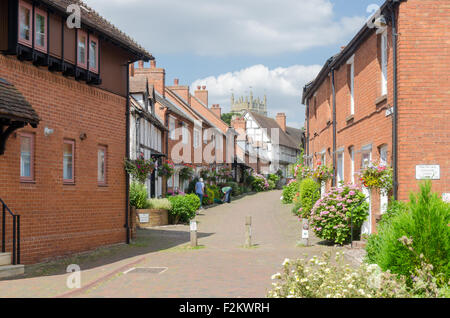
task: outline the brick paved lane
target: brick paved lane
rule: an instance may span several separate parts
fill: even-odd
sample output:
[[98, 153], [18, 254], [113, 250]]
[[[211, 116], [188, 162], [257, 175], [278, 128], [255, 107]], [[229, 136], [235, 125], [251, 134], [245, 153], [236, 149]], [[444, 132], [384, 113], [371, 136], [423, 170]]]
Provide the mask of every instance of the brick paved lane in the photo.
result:
[[[205, 210], [197, 217], [199, 234], [199, 242], [204, 248], [193, 250], [186, 248], [189, 237], [189, 228], [185, 226], [176, 226], [160, 228], [155, 230], [143, 231], [139, 234], [147, 238], [150, 244], [171, 240], [185, 242], [167, 250], [157, 251], [147, 254], [142, 262], [134, 266], [139, 272], [123, 272], [88, 289], [70, 296], [77, 297], [187, 297], [191, 298], [204, 297], [264, 297], [271, 286], [271, 275], [281, 270], [281, 264], [286, 257], [291, 258], [301, 257], [305, 254], [316, 255], [328, 247], [320, 246], [304, 248], [297, 246], [300, 236], [300, 224], [290, 211], [291, 206], [282, 206], [280, 202], [281, 190], [257, 194], [228, 204]], [[245, 216], [252, 216], [253, 222], [252, 236], [255, 247], [248, 249], [243, 247], [245, 240]], [[161, 268], [161, 273], [154, 273], [151, 268]], [[147, 272], [141, 268], [147, 268]]]
[[[249, 196], [231, 203], [202, 211], [197, 217], [200, 249], [189, 249], [189, 226], [182, 225], [163, 227], [139, 231], [138, 240], [128, 246], [123, 244], [87, 254], [87, 257], [75, 256], [58, 262], [54, 265], [45, 265], [36, 272], [30, 267], [26, 267], [27, 276], [13, 280], [0, 281], [0, 297], [170, 297], [205, 298], [214, 297], [249, 298], [266, 296], [267, 291], [271, 288], [271, 275], [281, 270], [281, 264], [285, 258], [294, 258], [319, 254], [330, 247], [315, 244], [311, 247], [297, 247], [301, 232], [300, 223], [291, 213], [291, 206], [283, 206], [280, 201], [281, 191], [273, 191]], [[66, 286], [67, 277], [66, 268], [68, 264], [79, 264], [82, 270], [81, 275], [82, 288], [78, 290], [71, 290]], [[252, 216], [253, 222], [252, 230], [254, 247], [249, 249], [243, 247], [245, 240], [245, 216]], [[138, 272], [129, 270], [137, 267]], [[317, 243], [318, 239], [313, 239], [313, 243]], [[43, 272], [47, 276], [38, 276]]]

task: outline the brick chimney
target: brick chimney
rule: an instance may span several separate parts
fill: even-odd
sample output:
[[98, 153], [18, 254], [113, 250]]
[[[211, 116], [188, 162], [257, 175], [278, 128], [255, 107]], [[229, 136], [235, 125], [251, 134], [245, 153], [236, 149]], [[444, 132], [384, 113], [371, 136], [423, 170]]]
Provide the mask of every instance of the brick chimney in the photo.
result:
[[286, 117], [285, 113], [278, 113], [276, 117], [276, 120], [281, 129], [285, 132], [286, 132]]
[[204, 105], [208, 107], [208, 91], [206, 90], [206, 86], [197, 86], [197, 90], [194, 93], [195, 97], [201, 101]]
[[176, 78], [174, 80], [174, 86], [178, 86], [179, 84], [179, 80], [180, 79]]
[[237, 116], [236, 116], [232, 118], [231, 122], [231, 126], [238, 134], [237, 140], [241, 141], [245, 141], [246, 139], [246, 122], [245, 118]]
[[216, 104], [212, 105], [211, 109], [214, 114], [219, 118], [221, 118], [221, 108], [219, 104]]
[[143, 61], [139, 61], [139, 67], [134, 70], [134, 76], [138, 76], [147, 77], [149, 85], [153, 85], [158, 93], [165, 96], [165, 69], [161, 68], [156, 68], [156, 61], [152, 60], [150, 63], [151, 67], [149, 68], [144, 68], [144, 64]]
[[169, 86], [167, 87], [178, 95], [188, 103], [189, 106], [190, 104], [190, 99], [189, 86], [185, 85], [180, 85], [179, 79], [178, 78], [174, 78], [173, 86]]

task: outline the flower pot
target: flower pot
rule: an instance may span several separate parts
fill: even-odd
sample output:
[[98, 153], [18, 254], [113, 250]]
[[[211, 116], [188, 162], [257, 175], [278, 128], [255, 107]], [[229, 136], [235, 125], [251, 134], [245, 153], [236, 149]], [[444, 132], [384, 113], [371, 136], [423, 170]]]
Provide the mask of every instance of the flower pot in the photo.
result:
[[146, 228], [151, 227], [168, 225], [169, 224], [168, 219], [168, 212], [167, 210], [145, 209], [139, 209], [141, 210], [137, 210], [136, 219], [137, 225], [141, 228]]

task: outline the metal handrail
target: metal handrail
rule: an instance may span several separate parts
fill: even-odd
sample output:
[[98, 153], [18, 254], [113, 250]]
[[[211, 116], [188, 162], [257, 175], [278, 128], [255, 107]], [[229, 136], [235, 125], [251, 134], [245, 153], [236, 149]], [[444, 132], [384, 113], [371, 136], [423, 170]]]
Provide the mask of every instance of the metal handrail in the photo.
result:
[[1, 238], [2, 245], [2, 250], [1, 248], [2, 253], [6, 253], [6, 210], [13, 218], [13, 229], [12, 227], [13, 234], [12, 257], [12, 264], [15, 265], [20, 264], [20, 251], [21, 253], [20, 246], [20, 216], [13, 213], [2, 199], [0, 199], [0, 202], [2, 206], [2, 240]]

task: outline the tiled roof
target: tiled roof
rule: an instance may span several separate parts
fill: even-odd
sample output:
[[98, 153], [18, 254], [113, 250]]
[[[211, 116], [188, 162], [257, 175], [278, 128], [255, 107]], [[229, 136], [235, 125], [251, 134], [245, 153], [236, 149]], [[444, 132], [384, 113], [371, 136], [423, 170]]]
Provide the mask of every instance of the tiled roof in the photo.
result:
[[66, 12], [67, 7], [72, 4], [78, 4], [81, 8], [81, 19], [83, 23], [97, 30], [98, 32], [103, 33], [113, 39], [119, 42], [123, 45], [139, 54], [148, 59], [153, 59], [152, 55], [148, 52], [134, 40], [105, 19], [98, 13], [88, 6], [83, 2], [79, 0], [40, 0], [49, 5], [58, 9], [63, 12]]
[[283, 131], [275, 119], [264, 116], [254, 112], [248, 111], [249, 114], [254, 118], [261, 128], [266, 128], [268, 137], [272, 140], [272, 128], [279, 128], [279, 144], [288, 147], [298, 149], [300, 144], [291, 136], [295, 136], [295, 133], [293, 129], [298, 130], [294, 128], [287, 127], [286, 132]]
[[37, 114], [28, 101], [24, 97], [21, 92], [16, 89], [13, 85], [5, 80], [0, 78], [0, 118], [4, 118], [9, 119], [15, 121], [20, 121], [28, 123], [32, 125], [37, 125], [40, 120]]
[[168, 108], [169, 110], [178, 115], [185, 118], [194, 123], [195, 119], [182, 110], [173, 102], [167, 98], [162, 96], [160, 93], [155, 90], [156, 101], [160, 104]]
[[[130, 93], [143, 93], [147, 92], [147, 87], [148, 81], [146, 77], [138, 77], [134, 76], [136, 77], [130, 77], [130, 83], [129, 81], [130, 87]], [[149, 89], [150, 91], [150, 86]]]

